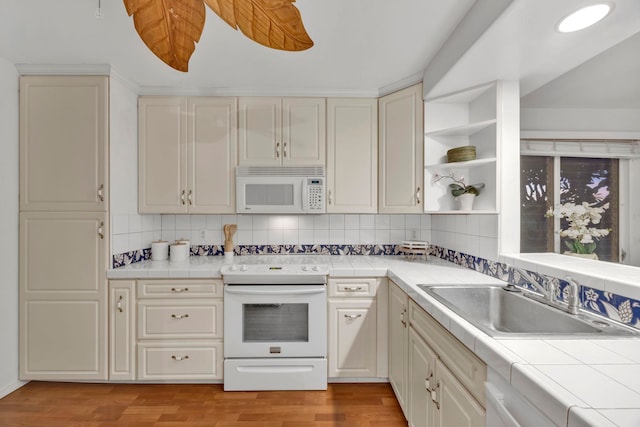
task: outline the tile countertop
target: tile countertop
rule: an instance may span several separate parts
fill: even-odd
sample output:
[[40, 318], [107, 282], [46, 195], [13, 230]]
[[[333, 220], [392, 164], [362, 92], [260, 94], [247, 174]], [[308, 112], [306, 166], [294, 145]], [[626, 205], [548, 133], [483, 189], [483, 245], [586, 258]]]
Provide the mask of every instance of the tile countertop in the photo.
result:
[[[615, 426], [634, 427], [640, 426], [640, 338], [584, 339], [493, 339], [477, 329], [443, 305], [419, 289], [417, 284], [504, 284], [502, 281], [431, 256], [427, 262], [409, 262], [400, 257], [371, 256], [284, 255], [235, 256], [235, 264], [269, 263], [278, 264], [296, 263], [327, 264], [330, 268], [330, 275], [341, 277], [389, 277], [406, 291], [408, 295], [475, 353], [559, 427], [611, 427]], [[192, 257], [186, 262], [146, 261], [110, 270], [106, 274], [109, 279], [179, 278], [220, 278], [220, 268], [224, 263], [224, 257]]]

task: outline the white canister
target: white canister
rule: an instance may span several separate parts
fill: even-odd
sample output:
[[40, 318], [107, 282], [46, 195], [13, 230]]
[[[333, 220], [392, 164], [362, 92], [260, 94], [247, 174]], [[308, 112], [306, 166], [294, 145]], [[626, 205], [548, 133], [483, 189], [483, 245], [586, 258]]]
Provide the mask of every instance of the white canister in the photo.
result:
[[151, 243], [151, 256], [152, 260], [157, 261], [167, 260], [168, 256], [169, 242], [160, 240]]
[[191, 246], [190, 244], [190, 240], [185, 238], [181, 238], [181, 239], [176, 240], [176, 243], [183, 244], [185, 244], [187, 248], [187, 256], [191, 255], [190, 254], [190, 250]]
[[232, 252], [224, 252], [224, 262], [227, 263], [232, 263], [233, 261], [234, 252], [230, 251]]
[[171, 245], [170, 252], [170, 262], [177, 262], [186, 261], [188, 258], [188, 246], [183, 243], [178, 243]]

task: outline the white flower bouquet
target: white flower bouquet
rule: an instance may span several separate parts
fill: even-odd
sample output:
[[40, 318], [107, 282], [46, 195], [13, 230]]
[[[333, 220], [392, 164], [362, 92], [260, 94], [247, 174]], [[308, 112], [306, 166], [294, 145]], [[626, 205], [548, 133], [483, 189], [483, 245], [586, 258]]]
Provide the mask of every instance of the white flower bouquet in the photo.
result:
[[567, 220], [569, 227], [565, 229], [561, 229], [559, 233], [561, 237], [571, 239], [564, 242], [571, 252], [581, 254], [593, 254], [596, 248], [596, 240], [608, 235], [610, 230], [602, 228], [589, 227], [590, 224], [599, 224], [602, 218], [603, 212], [609, 208], [609, 202], [600, 207], [596, 207], [588, 202], [582, 202], [581, 204], [569, 203], [561, 204], [558, 208], [554, 210], [550, 208], [547, 212], [545, 216], [549, 217], [554, 216]]

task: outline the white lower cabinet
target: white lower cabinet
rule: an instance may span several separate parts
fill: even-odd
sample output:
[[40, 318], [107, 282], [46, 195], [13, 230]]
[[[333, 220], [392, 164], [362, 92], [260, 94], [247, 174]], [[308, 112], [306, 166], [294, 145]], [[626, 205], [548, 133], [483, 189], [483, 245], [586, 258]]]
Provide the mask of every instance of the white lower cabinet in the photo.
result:
[[390, 346], [389, 363], [389, 378], [395, 393], [411, 427], [485, 427], [485, 396], [484, 385], [487, 376], [486, 365], [403, 292], [397, 285], [390, 283], [389, 304], [389, 340]]
[[220, 380], [223, 375], [223, 309], [222, 290], [223, 285], [221, 280], [141, 280], [137, 282], [137, 380]]
[[[386, 377], [386, 286], [380, 286], [384, 279], [376, 278], [329, 278], [328, 324], [328, 377], [333, 378], [371, 378]], [[379, 298], [384, 309], [380, 311]], [[384, 319], [384, 324], [380, 327], [381, 323], [379, 318]]]
[[136, 372], [135, 333], [136, 329], [135, 316], [135, 281], [113, 280], [109, 282], [109, 379], [113, 381], [124, 380], [135, 380]]
[[408, 418], [407, 410], [408, 406], [407, 397], [408, 367], [408, 297], [399, 286], [389, 279], [389, 323], [388, 330], [389, 334], [388, 338], [389, 344], [389, 380], [398, 401], [406, 417]]
[[411, 371], [408, 380], [408, 406], [410, 410], [407, 417], [409, 421], [409, 426], [431, 426], [432, 421], [435, 417], [435, 403], [431, 397], [431, 388], [436, 386], [435, 372], [437, 357], [435, 353], [411, 327], [409, 330], [409, 338], [408, 365]]

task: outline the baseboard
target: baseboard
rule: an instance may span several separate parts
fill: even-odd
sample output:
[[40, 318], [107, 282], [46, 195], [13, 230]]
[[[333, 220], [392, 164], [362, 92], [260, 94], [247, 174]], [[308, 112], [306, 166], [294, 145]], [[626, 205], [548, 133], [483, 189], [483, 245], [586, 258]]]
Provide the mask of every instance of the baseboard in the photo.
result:
[[5, 386], [0, 389], [0, 399], [6, 396], [25, 385], [30, 381], [22, 381], [18, 380], [14, 382]]
[[348, 378], [346, 377], [328, 377], [328, 383], [389, 383], [388, 378], [374, 377], [372, 378], [368, 377], [364, 378], [358, 377], [357, 378], [353, 377]]

